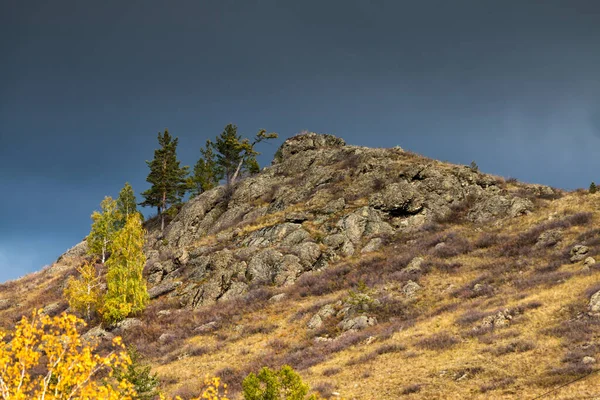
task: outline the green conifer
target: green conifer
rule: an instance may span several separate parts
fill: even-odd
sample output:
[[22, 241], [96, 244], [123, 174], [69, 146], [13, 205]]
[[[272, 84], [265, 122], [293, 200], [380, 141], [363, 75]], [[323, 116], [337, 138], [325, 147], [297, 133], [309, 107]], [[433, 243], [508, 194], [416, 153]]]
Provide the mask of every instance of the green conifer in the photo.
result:
[[193, 176], [189, 178], [189, 185], [192, 198], [217, 186], [222, 178], [223, 174], [222, 170], [217, 163], [216, 157], [213, 151], [214, 144], [208, 139], [204, 148], [200, 149], [201, 157], [194, 166]]
[[188, 187], [186, 179], [189, 169], [187, 166], [181, 167], [180, 162], [177, 158], [176, 151], [178, 142], [178, 138], [173, 138], [166, 129], [162, 135], [159, 131], [158, 138], [160, 148], [154, 151], [154, 159], [146, 162], [150, 169], [150, 173], [146, 179], [152, 186], [141, 194], [145, 200], [140, 204], [143, 206], [157, 207], [158, 213], [161, 219], [161, 231], [164, 230], [165, 219], [164, 217], [165, 213], [170, 206], [179, 205]]
[[229, 123], [217, 138], [214, 146], [217, 151], [217, 164], [222, 169], [227, 184], [233, 184], [241, 173], [253, 174], [257, 173], [260, 169], [256, 158], [259, 153], [253, 147], [264, 140], [276, 138], [279, 136], [275, 133], [267, 133], [264, 129], [259, 131], [252, 142], [247, 138], [243, 138], [237, 134], [237, 127]]

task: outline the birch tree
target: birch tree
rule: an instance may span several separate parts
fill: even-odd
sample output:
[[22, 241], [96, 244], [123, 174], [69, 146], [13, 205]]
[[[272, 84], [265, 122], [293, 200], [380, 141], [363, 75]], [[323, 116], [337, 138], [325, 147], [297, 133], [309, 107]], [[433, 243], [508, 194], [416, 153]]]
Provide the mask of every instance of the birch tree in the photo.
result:
[[87, 263], [76, 269], [79, 273], [79, 278], [69, 277], [63, 293], [68, 302], [71, 309], [82, 314], [87, 321], [90, 321], [94, 312], [99, 308], [101, 299], [100, 277], [96, 269], [92, 264]]
[[88, 237], [88, 254], [98, 256], [103, 264], [106, 260], [109, 248], [119, 228], [120, 214], [117, 208], [117, 202], [107, 195], [101, 203], [101, 211], [94, 211], [90, 217], [93, 221], [90, 233]]
[[131, 315], [142, 311], [146, 306], [149, 300], [146, 282], [142, 274], [146, 259], [143, 249], [145, 238], [145, 234], [139, 214], [133, 214], [128, 217], [124, 227], [119, 231], [112, 244], [111, 248], [112, 254], [106, 264], [108, 269], [106, 278], [107, 290], [102, 311], [103, 318], [108, 324], [113, 324]]

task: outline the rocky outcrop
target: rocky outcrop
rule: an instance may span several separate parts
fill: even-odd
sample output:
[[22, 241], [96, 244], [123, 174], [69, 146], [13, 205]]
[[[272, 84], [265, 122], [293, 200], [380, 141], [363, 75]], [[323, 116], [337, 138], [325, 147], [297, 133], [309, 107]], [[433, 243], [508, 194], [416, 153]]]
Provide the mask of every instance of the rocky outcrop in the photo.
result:
[[[323, 269], [343, 258], [378, 251], [388, 243], [386, 238], [402, 232], [418, 229], [425, 224], [452, 214], [459, 207], [468, 220], [479, 223], [526, 214], [534, 207], [529, 199], [516, 196], [505, 190], [500, 179], [474, 171], [464, 166], [453, 166], [407, 153], [400, 148], [376, 149], [346, 145], [342, 139], [333, 136], [308, 133], [289, 138], [278, 151], [273, 164], [254, 176], [243, 179], [232, 186], [215, 188], [190, 200], [167, 227], [163, 235], [155, 231], [150, 233], [146, 250], [148, 261], [145, 270], [153, 297], [166, 295], [178, 297], [182, 304], [193, 307], [243, 295], [251, 285], [262, 284], [284, 286], [293, 284], [304, 272]], [[419, 288], [411, 284], [405, 289], [407, 297], [414, 297]], [[408, 269], [418, 270], [421, 264], [415, 260]]]
[[556, 229], [550, 229], [541, 233], [538, 238], [536, 242], [536, 247], [541, 247], [541, 248], [554, 246], [563, 239], [563, 230], [558, 228]]
[[492, 195], [488, 197], [476, 202], [472, 209], [468, 215], [469, 219], [474, 222], [484, 222], [495, 218], [504, 217], [508, 217], [512, 218], [517, 216], [529, 214], [534, 208], [533, 203], [528, 199], [498, 195]]
[[289, 139], [283, 144], [278, 152], [280, 156], [276, 156], [275, 162], [280, 162], [289, 158], [289, 157], [302, 152], [306, 152], [310, 150], [317, 150], [325, 148], [339, 148], [345, 146], [345, 141], [342, 139], [332, 135], [309, 133], [305, 133]]
[[86, 240], [82, 241], [68, 250], [57, 259], [56, 264], [59, 264], [64, 261], [70, 258], [84, 257], [87, 253], [88, 249], [88, 245]]
[[416, 214], [424, 208], [425, 199], [422, 194], [415, 185], [412, 185], [405, 181], [400, 182], [391, 184], [385, 188], [382, 192], [373, 194], [370, 199], [370, 205], [375, 208], [383, 211], [393, 216], [403, 216]]

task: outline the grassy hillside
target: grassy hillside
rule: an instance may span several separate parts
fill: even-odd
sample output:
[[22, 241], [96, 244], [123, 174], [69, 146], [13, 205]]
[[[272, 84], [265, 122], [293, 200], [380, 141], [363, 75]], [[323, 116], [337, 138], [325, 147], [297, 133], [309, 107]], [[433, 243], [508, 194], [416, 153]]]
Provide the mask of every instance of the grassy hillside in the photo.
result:
[[[599, 353], [600, 318], [589, 313], [590, 296], [600, 289], [600, 265], [586, 258], [600, 254], [600, 194], [531, 191], [531, 186], [494, 176], [495, 184], [505, 193], [522, 194], [536, 206], [531, 213], [476, 222], [469, 215], [477, 200], [470, 197], [454, 202], [448, 212], [410, 229], [398, 229], [377, 235], [379, 246], [331, 258], [326, 267], [303, 272], [293, 283], [280, 285], [249, 281], [243, 294], [191, 307], [182, 300], [183, 289], [155, 298], [140, 318], [141, 326], [120, 331], [127, 343], [135, 346], [147, 357], [169, 393], [185, 397], [195, 393], [205, 374], [217, 375], [230, 384], [235, 399], [243, 377], [263, 366], [276, 367], [289, 363], [312, 388], [326, 397], [340, 396], [347, 399], [441, 399], [534, 398], [596, 370]], [[60, 289], [81, 259], [67, 256], [52, 267], [0, 286], [0, 326], [8, 327], [34, 307], [48, 307], [49, 314], [66, 310]], [[262, 229], [282, 224], [291, 213], [312, 212], [323, 191], [318, 189], [308, 198], [257, 218], [241, 220], [185, 244], [189, 251], [205, 246], [214, 252], [224, 248], [238, 249], [242, 239]], [[324, 225], [369, 205], [370, 192], [346, 194], [346, 207], [322, 219], [307, 218], [299, 223], [325, 252]], [[577, 399], [600, 395], [596, 374], [552, 393], [546, 398]], [[433, 163], [440, 171], [461, 168], [406, 153], [401, 169], [419, 162]], [[576, 244], [589, 247], [584, 259], [572, 262], [571, 250]], [[352, 185], [343, 176], [328, 186], [332, 193]], [[175, 278], [185, 286], [194, 269], [188, 264]], [[352, 171], [360, 164], [355, 161], [335, 164], [338, 171]], [[362, 327], [346, 330], [344, 323], [363, 316]], [[373, 238], [367, 236], [361, 239], [366, 244]], [[259, 200], [252, 207], [264, 207]]]

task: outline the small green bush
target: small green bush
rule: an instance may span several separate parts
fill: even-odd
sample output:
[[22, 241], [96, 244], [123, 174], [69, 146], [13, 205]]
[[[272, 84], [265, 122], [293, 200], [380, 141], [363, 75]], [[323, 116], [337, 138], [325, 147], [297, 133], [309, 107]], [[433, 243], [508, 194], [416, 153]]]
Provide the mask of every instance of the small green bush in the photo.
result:
[[290, 366], [287, 365], [282, 367], [278, 372], [265, 367], [257, 375], [251, 373], [242, 381], [244, 400], [317, 400], [317, 396], [313, 395], [306, 397], [309, 390], [309, 386], [303, 382], [301, 378]]

